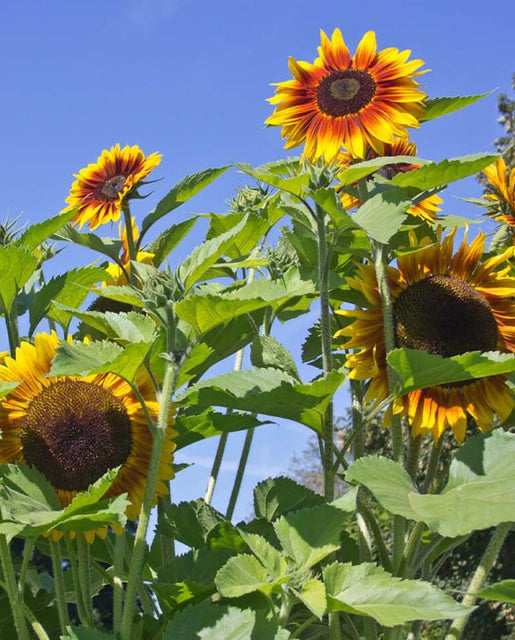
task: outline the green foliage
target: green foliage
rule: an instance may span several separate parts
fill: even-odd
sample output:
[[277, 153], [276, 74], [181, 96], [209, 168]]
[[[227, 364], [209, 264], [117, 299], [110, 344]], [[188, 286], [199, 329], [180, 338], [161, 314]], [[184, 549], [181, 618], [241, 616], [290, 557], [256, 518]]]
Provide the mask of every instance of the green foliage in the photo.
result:
[[35, 256], [22, 246], [11, 245], [7, 247], [0, 247], [0, 312], [4, 312], [9, 313], [16, 296], [23, 288], [32, 276], [37, 267], [38, 260]]
[[297, 172], [297, 175], [285, 178], [278, 175], [276, 171], [267, 170], [266, 167], [260, 167], [254, 168], [247, 164], [239, 163], [234, 165], [241, 171], [257, 180], [282, 190], [298, 197], [302, 197], [306, 188], [309, 186], [310, 181], [309, 174], [305, 172]]
[[256, 367], [268, 367], [278, 369], [286, 373], [296, 380], [300, 381], [299, 375], [292, 355], [286, 348], [273, 337], [266, 335], [258, 335], [254, 340], [251, 347], [250, 356], [252, 365]]
[[157, 267], [163, 263], [163, 262], [176, 247], [186, 236], [197, 222], [198, 218], [194, 216], [182, 222], [172, 225], [162, 232], [145, 250], [154, 254], [152, 261], [153, 265]]
[[425, 100], [425, 114], [420, 118], [421, 122], [432, 120], [456, 111], [468, 106], [492, 94], [492, 90], [483, 94], [464, 96], [442, 97]]
[[263, 518], [271, 522], [277, 518], [292, 511], [321, 504], [324, 500], [321, 496], [310, 489], [299, 484], [287, 477], [280, 476], [275, 478], [270, 478], [259, 483], [254, 490], [254, 507], [257, 518]]
[[431, 162], [421, 158], [410, 156], [387, 156], [385, 157], [380, 157], [354, 164], [344, 170], [339, 174], [338, 179], [339, 183], [343, 186], [355, 184], [358, 180], [365, 178], [385, 166], [396, 164], [425, 164]]
[[477, 594], [480, 598], [508, 603], [515, 604], [515, 580], [511, 579], [506, 579], [491, 585], [483, 589]]
[[82, 233], [78, 231], [70, 225], [67, 225], [54, 234], [55, 239], [61, 240], [79, 245], [92, 250], [96, 252], [107, 256], [112, 260], [116, 260], [118, 257], [122, 248], [122, 240], [118, 239], [101, 237], [93, 233]]
[[421, 580], [404, 580], [395, 577], [379, 566], [367, 562], [356, 565], [335, 563], [324, 569], [324, 582], [327, 594], [328, 611], [344, 611], [355, 614], [371, 617], [384, 626], [390, 627], [414, 620], [430, 620], [453, 619], [463, 616], [470, 612], [471, 608], [458, 603], [434, 586]]
[[32, 225], [27, 229], [23, 233], [17, 240], [15, 244], [29, 251], [33, 251], [71, 220], [77, 211], [74, 209], [66, 213], [60, 213], [39, 223]]
[[388, 354], [387, 358], [388, 362], [398, 375], [399, 383], [397, 390], [398, 395], [403, 395], [411, 391], [436, 385], [480, 378], [494, 375], [514, 373], [515, 369], [515, 356], [510, 353], [493, 352], [483, 353], [476, 351], [446, 358], [420, 350], [410, 349], [396, 349]]
[[411, 200], [407, 193], [400, 189], [388, 189], [375, 194], [361, 206], [353, 217], [354, 222], [367, 232], [370, 237], [379, 242], [385, 244], [399, 229], [406, 215], [406, 210], [411, 204]]

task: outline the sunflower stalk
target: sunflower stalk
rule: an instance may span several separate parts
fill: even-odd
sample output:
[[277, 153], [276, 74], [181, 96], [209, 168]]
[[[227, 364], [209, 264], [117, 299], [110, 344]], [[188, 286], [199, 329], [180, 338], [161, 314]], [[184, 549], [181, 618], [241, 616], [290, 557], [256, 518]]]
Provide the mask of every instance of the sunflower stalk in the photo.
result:
[[[497, 559], [499, 553], [512, 526], [512, 523], [506, 522], [497, 526], [470, 582], [465, 595], [462, 601], [462, 605], [473, 606], [476, 600], [477, 594], [481, 589], [490, 571]], [[460, 640], [470, 614], [457, 619], [453, 622], [445, 640]]]
[[70, 623], [67, 606], [65, 592], [64, 572], [63, 572], [61, 551], [60, 546], [60, 542], [50, 538], [50, 545], [52, 564], [54, 579], [56, 601], [61, 629], [62, 635], [66, 634], [66, 628]]
[[144, 497], [142, 502], [132, 555], [129, 568], [127, 586], [120, 630], [121, 640], [130, 640], [136, 595], [141, 579], [146, 541], [146, 536], [155, 493], [155, 489], [157, 481], [162, 450], [165, 440], [169, 417], [172, 407], [172, 400], [176, 385], [179, 371], [189, 352], [187, 351], [179, 363], [172, 359], [167, 362], [161, 393], [159, 414], [157, 427], [153, 442]]
[[121, 622], [123, 607], [123, 597], [124, 593], [123, 582], [124, 558], [125, 554], [125, 535], [116, 535], [115, 542], [113, 570], [114, 574], [113, 581], [113, 628], [115, 633], [119, 632]]
[[235, 479], [231, 493], [226, 513], [226, 519], [231, 520], [237, 500], [241, 486], [252, 443], [254, 432], [254, 428], [249, 428], [247, 431]]
[[[129, 264], [133, 261], [137, 261], [137, 251], [135, 246], [130, 207], [130, 203], [128, 201], [124, 201], [122, 209], [123, 211], [125, 225], [129, 258]], [[128, 269], [128, 280], [129, 284], [134, 284], [134, 275], [132, 269]]]
[[81, 532], [77, 534], [78, 566], [78, 574], [81, 591], [83, 598], [85, 620], [84, 624], [87, 626], [92, 626], [92, 620], [93, 616], [92, 611], [92, 599], [90, 573], [90, 552], [89, 545], [85, 538], [84, 534]]
[[18, 601], [18, 586], [16, 582], [16, 578], [8, 543], [5, 534], [0, 534], [0, 557], [1, 561], [5, 587], [11, 607], [16, 630], [18, 635], [18, 640], [29, 640], [29, 634], [22, 605]]
[[78, 571], [77, 560], [75, 550], [73, 543], [69, 537], [65, 536], [65, 541], [66, 551], [68, 556], [74, 589], [76, 596], [76, 604], [80, 620], [83, 624], [87, 624], [87, 619], [86, 608], [84, 604], [84, 598], [81, 587]]

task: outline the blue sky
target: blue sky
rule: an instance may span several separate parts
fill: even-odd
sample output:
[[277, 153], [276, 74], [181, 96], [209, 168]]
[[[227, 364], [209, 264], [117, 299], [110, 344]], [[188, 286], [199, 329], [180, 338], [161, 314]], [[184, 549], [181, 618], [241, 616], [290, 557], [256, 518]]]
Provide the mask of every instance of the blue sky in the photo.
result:
[[[262, 123], [271, 110], [265, 99], [273, 93], [268, 83], [288, 78], [287, 56], [310, 60], [315, 57], [320, 27], [327, 31], [339, 26], [349, 46], [353, 49], [366, 29], [376, 30], [379, 47], [409, 48], [433, 70], [422, 78], [430, 96], [479, 93], [496, 88], [507, 90], [515, 64], [513, 53], [513, 9], [491, 10], [484, 2], [460, 0], [366, 2], [252, 1], [126, 0], [40, 3], [34, 1], [5, 4], [0, 27], [0, 76], [2, 80], [2, 117], [0, 121], [0, 217], [22, 215], [23, 221], [36, 222], [61, 210], [74, 173], [114, 143], [137, 144], [147, 153], [158, 149], [165, 156], [155, 176], [162, 177], [152, 197], [135, 210], [139, 218], [184, 175], [211, 166], [235, 162], [260, 163], [285, 156], [278, 129], [266, 129]], [[492, 140], [500, 134], [494, 95], [462, 112], [428, 124], [414, 134], [422, 157], [437, 159], [492, 149]], [[301, 452], [308, 434], [297, 425], [283, 423], [257, 432], [236, 517], [250, 514], [251, 488], [259, 479], [287, 470], [292, 452]], [[195, 461], [197, 466], [181, 473], [172, 486], [175, 501], [203, 496], [215, 445], [214, 441], [192, 447], [179, 455], [181, 461]], [[236, 187], [245, 180], [233, 170], [173, 215], [173, 223], [197, 212], [223, 212]], [[225, 509], [243, 436], [231, 437], [213, 504]], [[469, 179], [445, 194], [446, 213], [475, 216], [477, 211], [454, 196], [478, 195], [477, 186]], [[298, 356], [305, 332], [316, 315], [315, 311], [278, 335]], [[90, 262], [94, 256], [68, 247], [53, 263], [54, 272]], [[204, 230], [200, 225], [171, 260], [174, 264], [186, 256], [194, 244], [202, 241]], [[346, 401], [342, 392], [336, 403], [342, 411]], [[315, 373], [306, 368], [307, 379]]]

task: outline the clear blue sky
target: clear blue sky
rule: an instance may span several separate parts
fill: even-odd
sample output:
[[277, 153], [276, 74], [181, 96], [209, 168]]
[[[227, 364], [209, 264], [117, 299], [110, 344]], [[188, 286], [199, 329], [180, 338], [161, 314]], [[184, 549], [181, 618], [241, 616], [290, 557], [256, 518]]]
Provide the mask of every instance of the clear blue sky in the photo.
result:
[[[313, 60], [321, 28], [327, 31], [339, 26], [352, 49], [366, 30], [375, 29], [380, 47], [409, 48], [433, 70], [422, 78], [431, 96], [479, 93], [493, 88], [508, 89], [514, 68], [513, 37], [515, 10], [474, 0], [455, 0], [367, 2], [263, 1], [116, 0], [73, 3], [58, 0], [48, 3], [34, 1], [4, 4], [2, 12], [0, 50], [2, 89], [0, 129], [0, 216], [22, 214], [24, 220], [35, 222], [60, 210], [69, 189], [72, 174], [114, 143], [139, 144], [146, 153], [157, 150], [165, 155], [156, 175], [164, 180], [155, 186], [156, 193], [138, 209], [140, 215], [186, 173], [231, 162], [261, 163], [284, 156], [278, 129], [265, 129], [262, 123], [271, 110], [265, 99], [272, 94], [268, 83], [288, 78], [287, 57]], [[496, 121], [496, 101], [494, 95], [464, 111], [429, 124], [415, 134], [420, 156], [437, 159], [492, 149], [492, 140], [501, 133]], [[295, 425], [263, 426], [256, 436], [244, 489], [235, 515], [240, 518], [250, 514], [250, 488], [260, 479], [287, 469], [291, 454], [302, 450], [308, 433]], [[173, 486], [174, 499], [190, 499], [203, 495], [215, 444], [211, 442], [190, 448], [178, 456], [181, 461], [196, 461], [196, 468], [181, 473]], [[194, 212], [225, 211], [225, 203], [244, 180], [234, 170], [174, 215], [174, 222]], [[224, 509], [241, 446], [241, 436], [232, 437], [213, 504]], [[472, 179], [444, 195], [447, 214], [478, 215], [475, 209], [451, 197], [478, 193]], [[94, 256], [68, 247], [54, 263], [56, 270], [90, 262]], [[278, 333], [298, 355], [305, 331], [314, 315], [299, 322], [295, 338]], [[171, 261], [178, 262], [204, 236], [201, 226]], [[343, 409], [346, 400], [341, 394], [337, 405]], [[304, 368], [306, 379], [315, 373]]]

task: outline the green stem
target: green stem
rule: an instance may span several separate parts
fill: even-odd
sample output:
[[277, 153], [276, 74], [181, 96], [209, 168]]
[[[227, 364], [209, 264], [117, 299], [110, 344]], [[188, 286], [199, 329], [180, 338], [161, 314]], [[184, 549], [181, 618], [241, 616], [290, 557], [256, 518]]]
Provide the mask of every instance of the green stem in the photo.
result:
[[391, 561], [383, 537], [381, 530], [373, 512], [362, 497], [360, 507], [361, 507], [361, 511], [371, 533], [380, 558], [381, 564], [387, 571], [391, 572], [392, 568]]
[[138, 525], [134, 541], [132, 556], [129, 568], [128, 579], [121, 625], [121, 640], [130, 640], [136, 593], [140, 582], [146, 544], [145, 540], [157, 482], [162, 449], [165, 440], [175, 387], [179, 370], [179, 366], [174, 362], [168, 362], [165, 371], [160, 402], [160, 407], [157, 427], [153, 442], [151, 457], [147, 474], [147, 480], [145, 492], [139, 516]]
[[433, 442], [433, 444], [426, 472], [426, 476], [424, 482], [422, 491], [425, 493], [431, 493], [433, 488], [434, 479], [438, 468], [442, 446], [444, 436], [442, 435], [437, 442]]
[[24, 605], [25, 616], [30, 625], [38, 639], [39, 640], [51, 640], [45, 630], [36, 617], [30, 608], [26, 605]]
[[[211, 503], [214, 491], [218, 477], [229, 434], [223, 432], [220, 437], [211, 472], [204, 500], [207, 504]], [[244, 349], [240, 349], [236, 354], [233, 370], [236, 371], [241, 371], [244, 353]], [[227, 416], [232, 413], [232, 409], [228, 408], [226, 412]], [[248, 282], [250, 278], [253, 273], [249, 275]]]
[[115, 633], [119, 633], [123, 607], [123, 596], [124, 594], [123, 581], [125, 547], [125, 535], [116, 535], [115, 542], [113, 569], [114, 574], [113, 579], [113, 629]]
[[306, 629], [311, 626], [311, 624], [318, 620], [317, 616], [312, 616], [308, 618], [294, 631], [290, 637], [291, 639], [298, 638], [301, 633]]
[[70, 564], [70, 567], [76, 598], [77, 609], [81, 623], [85, 625], [87, 622], [86, 610], [84, 606], [84, 600], [80, 583], [77, 565], [77, 560], [73, 544], [69, 536], [64, 536], [65, 542], [66, 550]]
[[87, 626], [92, 626], [92, 600], [90, 574], [90, 552], [89, 545], [86, 540], [83, 533], [79, 532], [77, 536], [78, 562], [78, 574], [81, 591], [83, 598], [84, 611], [85, 619], [84, 624]]
[[[125, 202], [122, 207], [123, 211], [126, 233], [128, 251], [130, 263], [137, 260], [137, 253], [134, 240], [132, 221], [129, 202]], [[134, 276], [132, 267], [129, 263], [127, 270], [128, 282], [130, 284], [134, 284]]]
[[231, 520], [239, 493], [249, 455], [254, 433], [254, 428], [249, 428], [247, 431], [235, 479], [226, 513], [226, 519]]
[[22, 605], [24, 597], [24, 590], [27, 573], [29, 567], [36, 541], [36, 538], [30, 538], [26, 540], [24, 549], [23, 554], [22, 564], [20, 570], [18, 582], [18, 604]]
[[[175, 556], [175, 544], [173, 539], [168, 536], [163, 534], [159, 534], [159, 540], [161, 551], [161, 557], [163, 565], [173, 560]], [[170, 486], [169, 491], [166, 495], [159, 498], [157, 507], [158, 511], [158, 522], [165, 518], [168, 513], [171, 506], [171, 501]]]
[[[321, 342], [324, 377], [327, 377], [333, 368], [332, 357], [332, 341], [330, 317], [329, 286], [328, 278], [329, 272], [329, 262], [325, 218], [325, 213], [317, 204], [316, 213], [318, 256], [318, 283], [320, 303]], [[324, 475], [324, 495], [330, 502], [334, 497], [333, 447], [333, 404], [331, 400], [327, 408], [323, 428], [323, 434], [324, 446], [322, 459]]]
[[0, 555], [6, 590], [9, 600], [18, 637], [18, 640], [29, 640], [29, 634], [23, 608], [18, 601], [18, 586], [16, 582], [16, 578], [8, 543], [4, 534], [0, 534]]
[[[461, 604], [469, 606], [473, 606], [476, 600], [476, 595], [481, 589], [491, 569], [495, 562], [503, 544], [511, 528], [512, 523], [502, 523], [496, 528], [473, 576]], [[463, 631], [465, 627], [470, 614], [469, 614], [458, 619], [453, 622], [445, 640], [459, 640], [462, 636]]]
[[66, 600], [64, 574], [62, 566], [62, 560], [60, 546], [60, 542], [50, 539], [50, 546], [54, 580], [56, 600], [61, 630], [62, 634], [65, 635], [67, 626], [70, 624]]
[[414, 483], [416, 483], [417, 473], [422, 440], [422, 435], [417, 435], [417, 436], [409, 438], [408, 456], [407, 457], [406, 469]]

